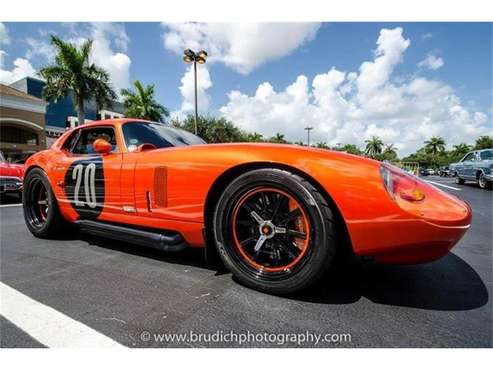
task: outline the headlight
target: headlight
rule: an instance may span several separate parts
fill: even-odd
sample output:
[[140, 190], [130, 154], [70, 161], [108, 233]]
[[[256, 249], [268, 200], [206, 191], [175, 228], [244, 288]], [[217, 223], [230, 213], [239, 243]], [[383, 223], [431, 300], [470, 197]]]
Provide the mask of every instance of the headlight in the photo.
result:
[[420, 188], [421, 181], [417, 178], [396, 167], [386, 163], [383, 163], [380, 168], [380, 173], [384, 186], [392, 199], [396, 200], [397, 195], [404, 200], [411, 202], [417, 202], [425, 199], [425, 192]]

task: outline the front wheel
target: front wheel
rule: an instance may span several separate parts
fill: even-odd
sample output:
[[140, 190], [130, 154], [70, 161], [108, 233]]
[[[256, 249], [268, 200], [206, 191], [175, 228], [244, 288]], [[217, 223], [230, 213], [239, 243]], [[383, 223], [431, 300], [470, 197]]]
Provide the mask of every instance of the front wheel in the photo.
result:
[[456, 184], [463, 185], [465, 182], [465, 180], [461, 178], [460, 177], [458, 174], [455, 180]]
[[491, 190], [492, 188], [492, 182], [487, 180], [483, 172], [481, 172], [478, 178], [478, 184], [481, 189], [486, 189]]
[[240, 176], [227, 187], [219, 200], [214, 213], [214, 235], [219, 254], [225, 265], [240, 282], [252, 288], [274, 294], [286, 294], [295, 292], [307, 287], [320, 278], [328, 269], [333, 259], [336, 248], [336, 241], [334, 217], [325, 199], [310, 182], [292, 173], [277, 169], [258, 169], [246, 173]]

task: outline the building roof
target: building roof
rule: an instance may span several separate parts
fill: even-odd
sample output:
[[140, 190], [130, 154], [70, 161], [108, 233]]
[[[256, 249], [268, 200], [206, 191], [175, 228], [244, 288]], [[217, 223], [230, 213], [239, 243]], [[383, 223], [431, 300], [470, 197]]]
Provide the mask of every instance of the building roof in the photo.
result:
[[25, 93], [10, 86], [6, 85], [0, 83], [0, 95], [6, 95], [28, 100], [41, 103], [46, 103], [46, 101], [29, 94]]

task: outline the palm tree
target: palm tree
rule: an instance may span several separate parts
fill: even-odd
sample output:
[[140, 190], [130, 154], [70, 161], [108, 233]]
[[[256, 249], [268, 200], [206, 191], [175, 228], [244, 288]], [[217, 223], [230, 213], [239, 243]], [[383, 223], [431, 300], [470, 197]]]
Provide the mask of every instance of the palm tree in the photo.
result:
[[85, 123], [85, 102], [95, 97], [99, 108], [111, 105], [112, 100], [116, 99], [116, 95], [109, 82], [110, 78], [108, 72], [92, 63], [90, 63], [89, 59], [92, 47], [92, 40], [85, 41], [78, 49], [76, 45], [66, 42], [53, 35], [51, 37], [51, 44], [55, 46], [56, 50], [55, 63], [44, 67], [39, 71], [39, 75], [47, 81], [43, 89], [43, 96], [48, 100], [57, 101], [62, 98], [73, 92], [75, 106], [77, 107], [78, 119], [79, 124]]
[[431, 137], [430, 139], [424, 142], [425, 146], [427, 152], [431, 153], [434, 156], [439, 153], [443, 153], [445, 150], [445, 144], [446, 146], [445, 140], [441, 137]]
[[476, 141], [475, 146], [475, 148], [476, 150], [493, 148], [493, 137], [487, 135], [479, 137]]
[[366, 145], [365, 150], [365, 154], [372, 158], [376, 158], [382, 153], [382, 149], [384, 144], [382, 140], [378, 137], [374, 135], [371, 139], [367, 140], [365, 140]]
[[286, 142], [284, 134], [278, 133], [276, 133], [276, 135], [270, 138], [269, 141], [269, 142], [274, 143], [287, 143], [287, 140]]
[[257, 132], [252, 132], [254, 133], [248, 133], [246, 136], [246, 141], [251, 142], [262, 142], [263, 140], [263, 135]]
[[169, 117], [169, 112], [167, 108], [157, 102], [154, 97], [155, 90], [154, 85], [149, 85], [145, 86], [138, 80], [134, 81], [135, 92], [133, 92], [128, 89], [122, 89], [121, 94], [124, 99], [125, 115], [127, 117], [145, 119], [158, 122], [163, 122], [165, 117]]
[[397, 158], [397, 148], [393, 145], [395, 144], [388, 144], [390, 145], [386, 145], [383, 151], [382, 155], [385, 160], [396, 160]]
[[471, 148], [468, 144], [464, 143], [459, 143], [461, 144], [454, 145], [453, 148], [452, 154], [456, 157], [461, 157], [463, 156], [471, 150]]

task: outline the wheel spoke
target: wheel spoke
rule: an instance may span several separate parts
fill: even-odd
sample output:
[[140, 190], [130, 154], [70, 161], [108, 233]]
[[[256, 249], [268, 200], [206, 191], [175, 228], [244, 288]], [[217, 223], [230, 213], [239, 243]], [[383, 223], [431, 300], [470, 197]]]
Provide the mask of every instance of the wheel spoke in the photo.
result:
[[272, 213], [271, 219], [274, 220], [281, 205], [286, 198], [280, 194], [277, 194], [277, 198], [274, 205]]
[[261, 192], [261, 197], [263, 206], [263, 210], [266, 211], [268, 206], [268, 198], [265, 193], [266, 192]]
[[286, 234], [292, 236], [296, 238], [305, 239], [306, 239], [306, 233], [300, 231], [289, 229], [287, 231], [286, 229]]
[[258, 252], [263, 245], [267, 239], [268, 238], [264, 235], [261, 235], [259, 239], [257, 241], [255, 245], [254, 250], [256, 252]]
[[40, 205], [46, 205], [47, 204], [47, 200], [39, 200], [38, 203]]
[[280, 242], [279, 246], [280, 246], [283, 251], [288, 254], [289, 257], [294, 259], [295, 258], [298, 256], [299, 252], [299, 251], [293, 244], [289, 242], [285, 239], [283, 237], [279, 237], [278, 239]]
[[261, 223], [264, 221], [262, 217], [253, 209], [249, 205], [245, 203], [244, 206], [248, 213], [256, 222], [260, 224]]
[[292, 210], [283, 220], [279, 222], [279, 224], [284, 226], [288, 224], [290, 222], [301, 216], [301, 211], [299, 208], [295, 208], [297, 209]]
[[239, 243], [243, 246], [245, 246], [253, 242], [255, 242], [256, 238], [252, 237], [249, 237]]

